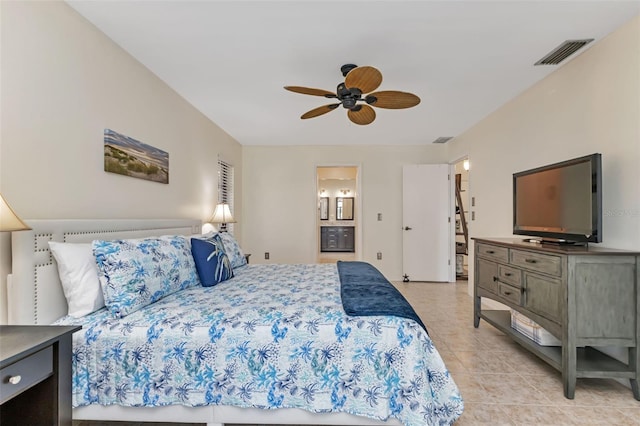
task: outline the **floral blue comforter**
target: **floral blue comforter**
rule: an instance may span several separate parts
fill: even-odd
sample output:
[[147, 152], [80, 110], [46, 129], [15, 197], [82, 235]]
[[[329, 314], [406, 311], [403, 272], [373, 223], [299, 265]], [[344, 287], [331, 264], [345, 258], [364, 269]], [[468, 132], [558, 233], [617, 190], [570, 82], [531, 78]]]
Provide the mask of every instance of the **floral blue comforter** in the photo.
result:
[[179, 291], [121, 319], [114, 319], [105, 308], [80, 320], [65, 316], [57, 324], [83, 324], [83, 329], [73, 335], [73, 407], [91, 404], [135, 406], [156, 406], [174, 404], [197, 406], [210, 404], [266, 408], [296, 407], [313, 412], [345, 412], [377, 419], [398, 418], [404, 425], [451, 424], [462, 414], [463, 406], [459, 391], [425, 330], [412, 320], [391, 316], [348, 317], [342, 309], [338, 276], [335, 264], [305, 265], [251, 265], [233, 270], [236, 277], [212, 287], [194, 287]]

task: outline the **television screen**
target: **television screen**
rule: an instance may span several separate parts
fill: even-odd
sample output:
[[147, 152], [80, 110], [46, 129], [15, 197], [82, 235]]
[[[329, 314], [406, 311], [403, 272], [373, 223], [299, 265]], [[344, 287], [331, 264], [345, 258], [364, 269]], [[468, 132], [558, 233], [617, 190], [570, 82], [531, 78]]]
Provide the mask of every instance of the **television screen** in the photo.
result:
[[514, 234], [528, 235], [568, 242], [601, 242], [601, 203], [600, 184], [601, 157], [599, 153], [574, 159], [518, 173], [513, 175], [514, 216]]

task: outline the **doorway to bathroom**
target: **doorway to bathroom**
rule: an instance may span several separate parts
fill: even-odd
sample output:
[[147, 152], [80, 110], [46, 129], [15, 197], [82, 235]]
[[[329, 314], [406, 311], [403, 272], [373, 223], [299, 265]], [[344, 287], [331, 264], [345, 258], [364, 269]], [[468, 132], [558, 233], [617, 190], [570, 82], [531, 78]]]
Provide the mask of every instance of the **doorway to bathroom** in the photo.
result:
[[317, 259], [318, 263], [332, 263], [338, 260], [357, 260], [361, 258], [361, 211], [359, 177], [359, 166], [342, 166], [316, 166], [317, 208], [316, 221]]

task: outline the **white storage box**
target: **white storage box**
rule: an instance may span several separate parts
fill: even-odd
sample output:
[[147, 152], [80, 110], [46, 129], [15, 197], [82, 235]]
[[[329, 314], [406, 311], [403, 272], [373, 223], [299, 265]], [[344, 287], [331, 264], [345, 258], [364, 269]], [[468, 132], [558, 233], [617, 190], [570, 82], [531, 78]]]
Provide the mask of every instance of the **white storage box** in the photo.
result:
[[528, 338], [543, 346], [561, 346], [561, 341], [535, 322], [522, 314], [514, 310], [511, 310], [511, 327]]

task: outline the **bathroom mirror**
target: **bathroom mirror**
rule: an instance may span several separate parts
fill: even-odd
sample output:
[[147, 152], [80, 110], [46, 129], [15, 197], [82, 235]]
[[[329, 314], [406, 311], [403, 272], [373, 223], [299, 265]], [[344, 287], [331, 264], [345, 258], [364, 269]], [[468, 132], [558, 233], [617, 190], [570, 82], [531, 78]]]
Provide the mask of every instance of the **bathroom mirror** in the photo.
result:
[[353, 220], [354, 216], [354, 197], [336, 197], [336, 220]]
[[320, 197], [320, 220], [328, 220], [329, 218], [329, 197]]

